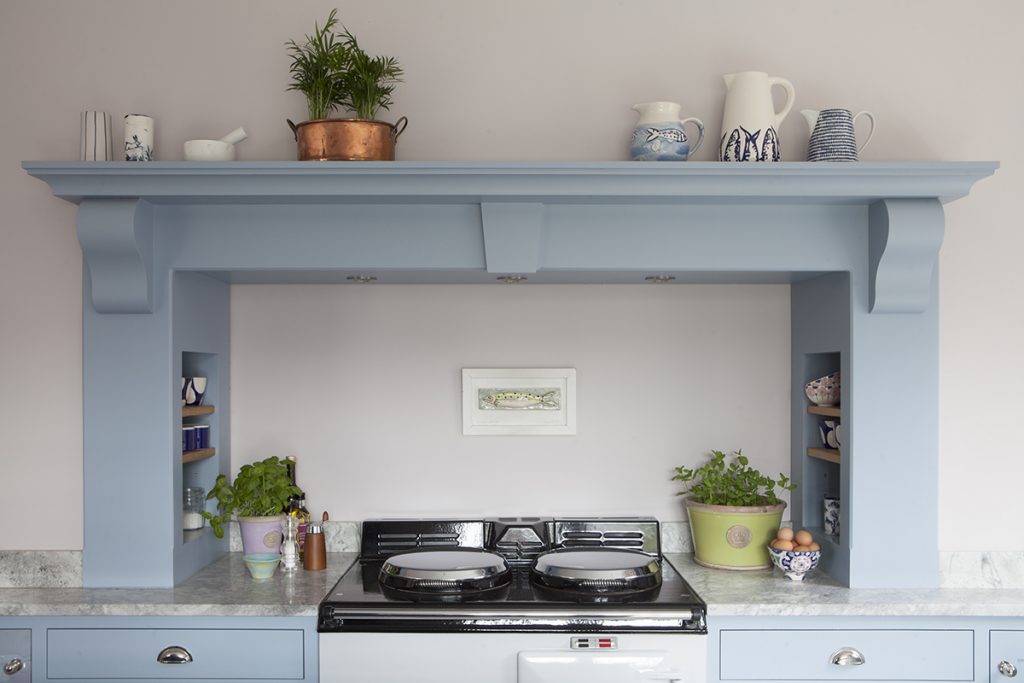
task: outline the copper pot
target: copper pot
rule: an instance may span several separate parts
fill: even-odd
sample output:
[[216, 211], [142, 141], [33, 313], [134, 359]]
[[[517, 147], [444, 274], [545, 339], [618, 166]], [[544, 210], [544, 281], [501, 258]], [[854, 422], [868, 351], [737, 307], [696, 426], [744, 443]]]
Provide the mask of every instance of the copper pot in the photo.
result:
[[408, 119], [403, 116], [395, 124], [369, 119], [329, 119], [305, 121], [297, 124], [286, 118], [297, 142], [297, 160], [345, 161], [395, 160], [395, 144], [407, 125]]

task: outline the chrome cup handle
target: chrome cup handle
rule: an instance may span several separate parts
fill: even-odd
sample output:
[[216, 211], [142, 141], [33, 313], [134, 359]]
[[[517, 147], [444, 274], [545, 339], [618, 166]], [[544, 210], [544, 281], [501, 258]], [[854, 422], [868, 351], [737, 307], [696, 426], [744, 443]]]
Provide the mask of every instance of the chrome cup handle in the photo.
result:
[[162, 664], [181, 664], [193, 662], [193, 657], [184, 647], [178, 646], [169, 646], [161, 651], [157, 656], [157, 661]]
[[850, 647], [838, 650], [831, 655], [830, 660], [831, 664], [837, 666], [859, 666], [865, 664], [865, 658], [862, 653], [855, 649]]

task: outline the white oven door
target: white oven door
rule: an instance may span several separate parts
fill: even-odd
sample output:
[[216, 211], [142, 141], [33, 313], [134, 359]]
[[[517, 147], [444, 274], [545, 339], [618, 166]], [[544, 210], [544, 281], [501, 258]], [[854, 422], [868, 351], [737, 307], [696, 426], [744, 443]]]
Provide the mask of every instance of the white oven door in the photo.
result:
[[666, 651], [552, 651], [520, 652], [518, 656], [518, 683], [639, 683], [651, 681], [693, 683], [694, 676], [688, 676], [671, 664], [673, 657]]
[[708, 636], [695, 634], [608, 634], [614, 641], [614, 649], [582, 650], [572, 648], [573, 635], [593, 638], [593, 634], [522, 633], [321, 633], [319, 637], [320, 683], [577, 683], [649, 683], [654, 682], [705, 683]]

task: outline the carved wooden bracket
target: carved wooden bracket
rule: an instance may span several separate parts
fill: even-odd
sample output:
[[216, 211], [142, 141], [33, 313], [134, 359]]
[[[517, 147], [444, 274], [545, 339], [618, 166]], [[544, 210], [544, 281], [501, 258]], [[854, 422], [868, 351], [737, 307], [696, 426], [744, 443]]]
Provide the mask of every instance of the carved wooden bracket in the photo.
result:
[[540, 246], [544, 216], [544, 205], [535, 203], [482, 203], [481, 208], [486, 265], [487, 271], [493, 273], [537, 273], [541, 251]]
[[153, 245], [153, 212], [150, 203], [136, 198], [83, 199], [78, 211], [77, 233], [85, 258], [91, 285], [93, 307], [99, 313], [152, 313]]
[[869, 261], [870, 265], [869, 310], [873, 313], [920, 313], [926, 310], [930, 302], [931, 283], [944, 233], [944, 213], [941, 203], [936, 199], [885, 199], [871, 204], [869, 211]]

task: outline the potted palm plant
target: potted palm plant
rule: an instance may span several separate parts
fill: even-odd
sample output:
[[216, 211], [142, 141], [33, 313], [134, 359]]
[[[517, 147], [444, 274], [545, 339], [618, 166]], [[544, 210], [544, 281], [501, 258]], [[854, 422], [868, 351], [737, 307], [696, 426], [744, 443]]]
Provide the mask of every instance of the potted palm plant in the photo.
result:
[[[380, 56], [372, 57], [361, 48], [355, 36], [345, 27], [338, 33], [337, 9], [331, 11], [323, 27], [315, 23], [313, 35], [307, 35], [301, 44], [292, 39], [286, 45], [292, 59], [290, 71], [293, 80], [288, 89], [300, 91], [306, 96], [309, 119], [298, 124], [288, 121], [297, 142], [299, 160], [394, 160], [395, 144], [408, 122], [406, 117], [401, 117], [395, 125], [375, 119], [380, 109], [389, 110], [393, 103], [392, 94], [403, 73], [396, 58]], [[331, 118], [331, 113], [340, 108], [354, 114], [354, 118]]]
[[233, 482], [229, 482], [225, 475], [219, 475], [207, 497], [217, 499], [217, 515], [204, 510], [203, 515], [208, 520], [215, 536], [222, 539], [224, 533], [224, 525], [233, 515], [237, 517], [241, 531], [244, 554], [278, 552], [282, 538], [281, 527], [290, 496], [303, 494], [301, 489], [293, 484], [286, 463], [275, 456], [260, 461], [242, 466]]
[[775, 480], [750, 467], [748, 458], [739, 451], [734, 452], [732, 462], [727, 464], [725, 452], [713, 450], [711, 458], [701, 466], [694, 469], [681, 466], [676, 468], [674, 479], [687, 485], [678, 495], [688, 494], [685, 500], [695, 551], [695, 561], [705, 566], [738, 570], [771, 568], [771, 560], [767, 548], [779, 528], [786, 503], [779, 500], [775, 488], [792, 492], [796, 487], [783, 473]]

